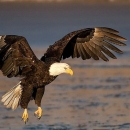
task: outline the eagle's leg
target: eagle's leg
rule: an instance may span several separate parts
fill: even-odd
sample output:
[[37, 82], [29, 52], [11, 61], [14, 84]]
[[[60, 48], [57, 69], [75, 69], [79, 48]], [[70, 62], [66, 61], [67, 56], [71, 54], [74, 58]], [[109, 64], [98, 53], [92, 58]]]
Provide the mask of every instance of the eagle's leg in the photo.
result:
[[33, 114], [38, 116], [38, 120], [39, 119], [41, 118], [43, 113], [42, 112], [42, 108], [41, 107], [37, 107], [39, 108], [34, 112], [35, 113]]
[[27, 109], [24, 109], [23, 116], [22, 114], [22, 119], [25, 123], [25, 125], [28, 120], [28, 114]]
[[34, 113], [34, 115], [37, 115], [39, 120], [42, 116], [43, 115], [43, 111], [41, 107], [41, 102], [45, 89], [44, 85], [43, 87], [37, 88], [35, 94], [35, 99], [34, 97], [35, 101], [36, 105], [37, 103], [38, 108]]
[[29, 119], [27, 107], [28, 107], [28, 104], [31, 98], [33, 90], [33, 88], [30, 84], [29, 86], [24, 86], [23, 89], [20, 103], [21, 107], [25, 110], [24, 111], [22, 115], [22, 120], [26, 123], [28, 120]]

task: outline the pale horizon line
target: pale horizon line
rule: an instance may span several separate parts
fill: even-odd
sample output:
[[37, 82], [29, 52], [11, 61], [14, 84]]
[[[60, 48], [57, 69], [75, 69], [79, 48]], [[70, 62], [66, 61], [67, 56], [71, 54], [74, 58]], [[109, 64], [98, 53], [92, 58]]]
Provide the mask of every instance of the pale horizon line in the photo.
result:
[[112, 3], [116, 3], [120, 4], [125, 3], [130, 3], [130, 0], [97, 0], [99, 1], [95, 0], [0, 0], [0, 2], [48, 2], [49, 3], [54, 2], [58, 3], [63, 2], [61, 3], [74, 2], [88, 3], [92, 4], [93, 3], [98, 3], [100, 2], [105, 3], [109, 3], [107, 2]]

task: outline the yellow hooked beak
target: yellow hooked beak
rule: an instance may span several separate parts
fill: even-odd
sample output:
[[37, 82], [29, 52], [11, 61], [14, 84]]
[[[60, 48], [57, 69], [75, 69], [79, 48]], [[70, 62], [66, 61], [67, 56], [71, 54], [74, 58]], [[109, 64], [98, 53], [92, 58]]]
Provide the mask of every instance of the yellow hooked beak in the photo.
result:
[[71, 69], [66, 69], [66, 73], [70, 74], [72, 77], [73, 73], [73, 70]]

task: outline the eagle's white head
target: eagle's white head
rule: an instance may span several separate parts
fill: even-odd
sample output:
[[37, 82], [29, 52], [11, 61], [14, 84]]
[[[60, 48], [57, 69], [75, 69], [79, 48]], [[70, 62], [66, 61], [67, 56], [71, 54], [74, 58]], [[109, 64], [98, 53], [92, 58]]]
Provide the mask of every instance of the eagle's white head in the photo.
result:
[[50, 66], [49, 73], [51, 76], [56, 76], [60, 74], [65, 73], [72, 75], [73, 75], [73, 72], [70, 66], [66, 63], [54, 63]]

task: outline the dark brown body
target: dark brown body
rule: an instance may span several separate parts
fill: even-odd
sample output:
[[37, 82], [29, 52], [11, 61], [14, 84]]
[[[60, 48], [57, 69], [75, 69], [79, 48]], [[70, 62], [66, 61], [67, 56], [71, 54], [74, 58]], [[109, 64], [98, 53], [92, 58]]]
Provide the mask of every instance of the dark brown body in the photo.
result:
[[[31, 69], [35, 70], [31, 72], [26, 75], [27, 76], [20, 81], [22, 81], [21, 84], [23, 86], [23, 90], [20, 104], [22, 108], [27, 108], [27, 106], [32, 96], [35, 101], [35, 102], [39, 107], [41, 104], [41, 100], [45, 90], [45, 86], [53, 81], [56, 77], [57, 76], [51, 76], [49, 75], [49, 71], [48, 71], [50, 66], [52, 63], [52, 61], [47, 63], [46, 64], [39, 60], [39, 61], [36, 62], [36, 65], [34, 62], [34, 68]], [[27, 96], [28, 94], [28, 98]]]

